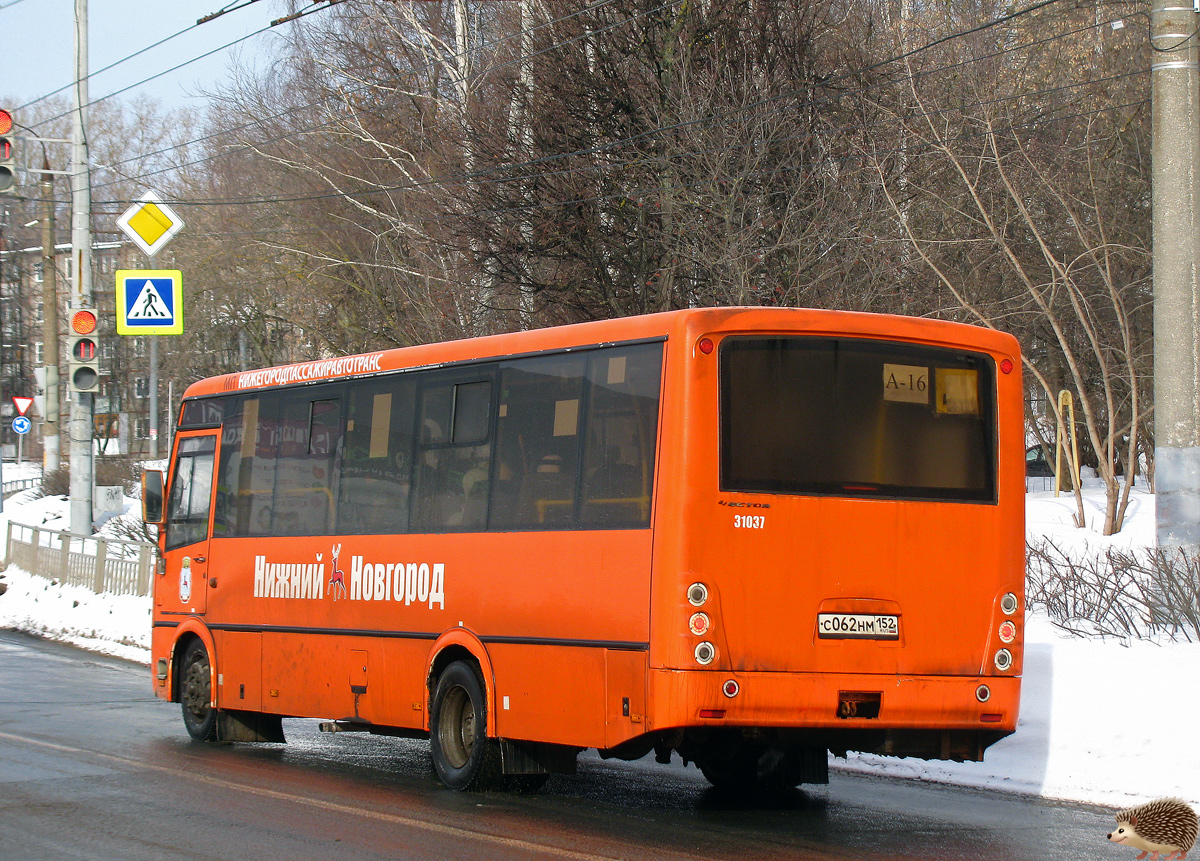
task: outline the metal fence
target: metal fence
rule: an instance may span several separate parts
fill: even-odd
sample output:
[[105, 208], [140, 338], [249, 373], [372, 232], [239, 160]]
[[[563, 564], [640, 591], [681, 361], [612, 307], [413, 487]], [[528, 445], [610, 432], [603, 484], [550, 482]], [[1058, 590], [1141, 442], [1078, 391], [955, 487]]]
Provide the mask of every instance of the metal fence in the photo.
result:
[[39, 475], [34, 477], [5, 481], [4, 480], [1, 491], [5, 497], [13, 493], [23, 490], [39, 486], [42, 480]]
[[148, 543], [106, 538], [98, 536], [86, 536], [9, 522], [7, 534], [7, 562], [23, 570], [67, 584], [85, 587], [97, 593], [144, 596], [149, 594], [150, 579], [154, 564], [154, 547]]

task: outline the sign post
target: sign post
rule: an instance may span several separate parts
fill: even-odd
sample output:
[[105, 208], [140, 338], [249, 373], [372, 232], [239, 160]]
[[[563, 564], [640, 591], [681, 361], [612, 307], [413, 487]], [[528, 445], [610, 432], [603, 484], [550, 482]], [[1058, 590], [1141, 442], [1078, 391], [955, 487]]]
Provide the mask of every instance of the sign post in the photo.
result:
[[13, 419], [12, 426], [13, 431], [18, 434], [17, 443], [17, 463], [20, 464], [24, 461], [22, 452], [24, 436], [28, 433], [31, 428], [32, 424], [29, 418], [23, 415], [19, 415]]
[[[124, 335], [182, 334], [182, 297], [180, 273], [172, 270], [147, 272], [140, 292], [127, 297], [121, 297], [122, 280], [118, 271], [118, 333]], [[184, 226], [184, 222], [154, 191], [147, 191], [124, 212], [117, 222], [119, 228], [137, 244], [147, 256], [154, 257]], [[150, 396], [149, 410], [150, 456], [157, 457], [158, 411], [158, 393], [157, 340], [150, 340]], [[174, 274], [173, 290], [169, 297], [153, 276], [168, 274]]]
[[150, 335], [150, 356], [149, 453], [152, 458], [158, 456], [158, 374], [157, 335], [183, 334], [183, 309], [182, 276], [180, 270], [119, 270], [116, 274], [116, 302], [117, 316], [116, 327], [119, 335]]

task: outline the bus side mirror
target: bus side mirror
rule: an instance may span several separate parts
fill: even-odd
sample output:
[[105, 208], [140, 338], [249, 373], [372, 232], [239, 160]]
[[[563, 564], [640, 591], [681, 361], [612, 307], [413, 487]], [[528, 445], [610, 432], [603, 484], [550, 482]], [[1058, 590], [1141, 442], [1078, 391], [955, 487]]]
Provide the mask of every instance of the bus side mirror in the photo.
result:
[[142, 504], [143, 520], [146, 524], [155, 525], [160, 525], [164, 522], [163, 511], [164, 489], [163, 472], [158, 470], [145, 470], [142, 477]]

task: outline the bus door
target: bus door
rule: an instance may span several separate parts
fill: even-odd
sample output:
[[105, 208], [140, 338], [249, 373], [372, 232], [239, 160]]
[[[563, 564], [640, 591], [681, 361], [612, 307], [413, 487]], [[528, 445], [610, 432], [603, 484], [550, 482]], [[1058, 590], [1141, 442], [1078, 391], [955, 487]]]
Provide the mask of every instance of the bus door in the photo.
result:
[[164, 614], [201, 614], [205, 612], [208, 583], [208, 561], [218, 430], [179, 432], [176, 438], [176, 451], [168, 491], [164, 546], [165, 562], [165, 576], [156, 581], [156, 603]]

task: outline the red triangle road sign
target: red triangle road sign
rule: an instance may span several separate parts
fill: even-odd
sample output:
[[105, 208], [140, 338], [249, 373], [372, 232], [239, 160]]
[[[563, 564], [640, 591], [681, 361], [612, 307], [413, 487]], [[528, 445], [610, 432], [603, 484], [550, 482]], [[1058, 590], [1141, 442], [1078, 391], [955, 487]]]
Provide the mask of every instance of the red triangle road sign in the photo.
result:
[[19, 415], [24, 416], [29, 407], [33, 402], [33, 398], [29, 397], [13, 396], [12, 400]]

